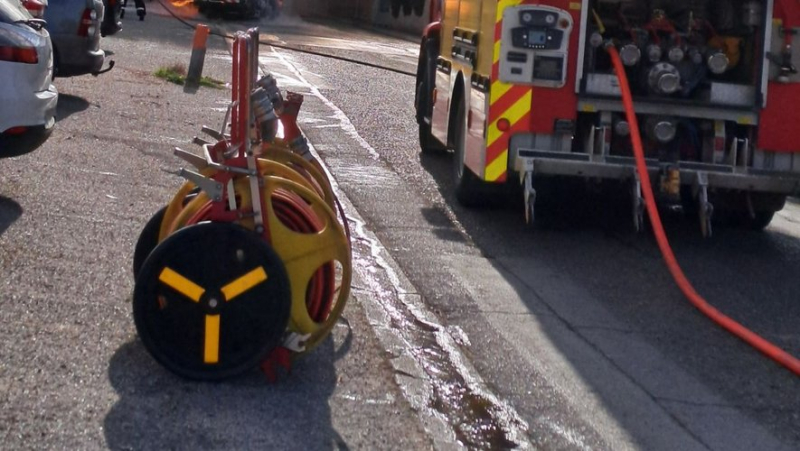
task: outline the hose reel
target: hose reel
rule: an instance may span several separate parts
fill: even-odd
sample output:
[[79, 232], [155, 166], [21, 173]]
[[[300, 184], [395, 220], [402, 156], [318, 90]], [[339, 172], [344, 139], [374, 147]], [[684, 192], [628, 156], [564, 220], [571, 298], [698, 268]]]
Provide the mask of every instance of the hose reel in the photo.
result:
[[258, 30], [237, 33], [233, 43], [232, 100], [220, 131], [203, 128], [216, 142], [194, 139], [202, 148], [202, 156], [175, 148], [175, 154], [193, 165], [196, 170], [180, 170], [186, 180], [169, 203], [153, 215], [140, 233], [134, 255], [134, 323], [145, 347], [161, 365], [181, 376], [201, 380], [221, 380], [260, 366], [272, 380], [275, 365], [287, 366], [291, 358], [310, 351], [327, 337], [342, 313], [349, 295], [352, 272], [348, 222], [321, 165], [310, 153], [295, 121], [303, 97], [292, 93], [284, 100], [273, 78], [267, 75], [257, 80]]

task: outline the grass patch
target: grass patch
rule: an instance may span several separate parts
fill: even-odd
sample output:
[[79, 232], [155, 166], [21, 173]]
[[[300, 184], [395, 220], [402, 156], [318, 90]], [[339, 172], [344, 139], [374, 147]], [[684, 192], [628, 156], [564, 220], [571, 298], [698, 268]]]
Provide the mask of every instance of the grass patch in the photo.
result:
[[[185, 85], [187, 71], [185, 66], [180, 64], [172, 64], [174, 65], [161, 67], [154, 72], [154, 75], [169, 82], [181, 85]], [[225, 82], [211, 78], [211, 77], [202, 76], [200, 80], [200, 86], [208, 87], [218, 89], [225, 87]]]

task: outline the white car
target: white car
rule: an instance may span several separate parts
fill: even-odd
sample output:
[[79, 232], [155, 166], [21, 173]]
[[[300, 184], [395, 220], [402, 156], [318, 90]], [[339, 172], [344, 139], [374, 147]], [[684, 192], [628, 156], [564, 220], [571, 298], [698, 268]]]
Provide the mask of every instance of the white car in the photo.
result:
[[43, 27], [44, 21], [35, 18], [21, 5], [19, 0], [0, 0], [0, 157], [23, 154], [39, 147], [49, 136], [55, 124], [55, 114], [58, 97], [58, 92], [52, 83], [53, 71], [53, 53], [51, 41], [48, 33]]

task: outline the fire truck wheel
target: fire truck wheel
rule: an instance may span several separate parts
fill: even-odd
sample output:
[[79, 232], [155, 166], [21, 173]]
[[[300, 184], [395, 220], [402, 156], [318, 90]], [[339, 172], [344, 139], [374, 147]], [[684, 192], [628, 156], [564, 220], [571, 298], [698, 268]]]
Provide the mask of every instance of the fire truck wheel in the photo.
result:
[[457, 128], [454, 141], [453, 170], [455, 185], [455, 193], [457, 201], [462, 205], [466, 207], [477, 207], [483, 204], [484, 200], [484, 183], [468, 168], [464, 165], [466, 142], [466, 118], [465, 105], [462, 99], [458, 104], [456, 119]]
[[291, 288], [284, 264], [273, 248], [255, 233], [235, 224], [207, 222], [186, 227], [171, 235], [157, 246], [143, 264], [134, 288], [133, 311], [135, 326], [145, 348], [159, 363], [180, 376], [198, 380], [221, 380], [254, 368], [278, 345], [287, 328], [291, 307]]
[[424, 154], [440, 153], [446, 148], [431, 134], [431, 123], [424, 120], [430, 121], [430, 91], [427, 87], [428, 83], [426, 79], [419, 83], [417, 89], [418, 103], [417, 108], [419, 109], [421, 117], [418, 119], [419, 127], [419, 139], [421, 152]]
[[742, 225], [749, 230], [760, 231], [766, 228], [771, 222], [774, 216], [775, 212], [771, 211], [756, 211], [754, 217], [747, 215], [744, 216], [741, 221]]
[[420, 58], [418, 66], [416, 95], [415, 97], [416, 117], [419, 127], [419, 134], [420, 146], [422, 153], [442, 152], [446, 148], [439, 141], [432, 136], [430, 122], [432, 118], [432, 100], [433, 86], [436, 68], [436, 60], [438, 56], [439, 48], [439, 41], [438, 37], [426, 37], [420, 47]]

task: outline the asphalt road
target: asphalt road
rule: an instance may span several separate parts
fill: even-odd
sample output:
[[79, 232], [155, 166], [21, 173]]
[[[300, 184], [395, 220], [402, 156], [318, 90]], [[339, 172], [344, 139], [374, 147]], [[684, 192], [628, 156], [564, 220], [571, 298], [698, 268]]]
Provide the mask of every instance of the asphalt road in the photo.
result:
[[[99, 448], [416, 449], [434, 447], [578, 449], [800, 449], [800, 380], [714, 326], [687, 303], [670, 280], [650, 234], [629, 232], [629, 218], [604, 199], [578, 192], [533, 231], [523, 227], [521, 208], [513, 196], [487, 211], [461, 209], [451, 196], [449, 155], [420, 158], [417, 150], [412, 77], [263, 45], [261, 65], [276, 76], [282, 88], [305, 94], [300, 124], [337, 183], [354, 226], [354, 292], [343, 322], [330, 339], [276, 385], [267, 385], [257, 372], [221, 385], [185, 383], [154, 363], [136, 338], [130, 312], [132, 248], [141, 226], [176, 190], [181, 180], [168, 172], [182, 165], [169, 151], [175, 145], [187, 147], [202, 124], [220, 124], [229, 90], [201, 90], [192, 96], [150, 75], [157, 67], [187, 61], [192, 31], [152, 12], [144, 23], [130, 21], [121, 34], [104, 40], [103, 46], [114, 51], [118, 67], [104, 77], [60, 80], [59, 128], [43, 147], [26, 156], [0, 160], [0, 298], [7, 313], [0, 318], [0, 432], [8, 448]], [[666, 227], [687, 274], [714, 306], [799, 356], [800, 207], [790, 203], [763, 234], [719, 228], [712, 240], [701, 239], [695, 226], [671, 215]], [[414, 72], [415, 40], [287, 19], [260, 25], [265, 39]], [[230, 64], [227, 43], [214, 37], [207, 56], [206, 75], [228, 81]], [[214, 24], [227, 32], [254, 24], [230, 22]]]
[[[145, 221], [170, 199], [183, 180], [171, 173], [185, 164], [171, 154], [173, 146], [196, 149], [190, 142], [205, 124], [219, 129], [230, 97], [230, 89], [200, 89], [195, 95], [184, 94], [182, 88], [152, 76], [159, 67], [188, 64], [193, 32], [152, 10], [145, 22], [127, 21], [121, 34], [103, 39], [103, 47], [113, 52], [116, 68], [103, 76], [55, 80], [60, 93], [57, 128], [46, 144], [28, 155], [0, 160], [0, 299], [5, 313], [0, 316], [0, 445], [3, 449], [411, 449], [431, 447], [435, 437], [426, 432], [393, 378], [393, 369], [354, 296], [332, 337], [306, 358], [296, 361], [291, 374], [270, 385], [258, 370], [221, 385], [185, 382], [159, 366], [147, 353], [136, 335], [131, 312], [133, 246]], [[204, 75], [229, 82], [232, 62], [227, 41], [210, 38]]]

